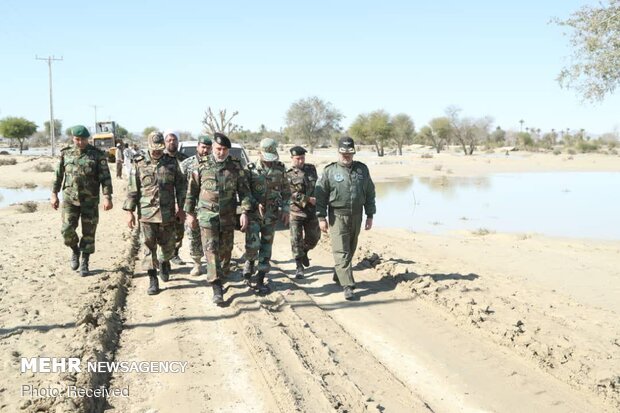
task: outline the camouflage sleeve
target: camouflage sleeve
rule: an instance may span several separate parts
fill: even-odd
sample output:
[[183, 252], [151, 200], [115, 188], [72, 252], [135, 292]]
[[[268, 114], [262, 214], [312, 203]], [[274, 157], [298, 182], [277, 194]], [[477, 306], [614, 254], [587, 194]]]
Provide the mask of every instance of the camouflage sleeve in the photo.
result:
[[317, 217], [321, 218], [325, 218], [327, 215], [327, 206], [329, 198], [330, 187], [328, 177], [328, 172], [325, 168], [322, 175], [315, 188], [316, 206], [316, 213]]
[[113, 192], [112, 181], [107, 161], [107, 157], [105, 153], [101, 152], [98, 157], [98, 175], [99, 182], [102, 188], [102, 192], [104, 196], [111, 197]]
[[371, 219], [376, 212], [376, 205], [375, 201], [376, 195], [374, 182], [373, 182], [368, 169], [366, 169], [367, 174], [367, 178], [365, 181], [365, 197], [364, 210], [366, 215]]
[[187, 176], [182, 172], [180, 166], [178, 162], [176, 162], [175, 175], [175, 191], [177, 204], [179, 209], [183, 209], [184, 207], [187, 192], [188, 180]]
[[139, 172], [138, 165], [134, 163], [131, 166], [128, 179], [127, 190], [127, 198], [123, 206], [123, 210], [131, 211], [135, 211], [140, 195], [140, 185]]
[[239, 169], [239, 178], [237, 181], [237, 192], [240, 200], [242, 213], [248, 213], [254, 209], [254, 205], [256, 205], [256, 201], [253, 197], [250, 189], [248, 177], [249, 173], [243, 169]]
[[283, 213], [289, 213], [290, 208], [291, 196], [292, 196], [288, 178], [285, 169], [283, 169], [281, 188], [282, 188], [281, 194], [282, 200], [282, 204], [281, 208]]
[[195, 213], [196, 206], [200, 192], [200, 179], [199, 170], [195, 169], [190, 176], [188, 181], [187, 192], [184, 205], [184, 212], [194, 215]]
[[54, 179], [52, 187], [52, 191], [53, 193], [57, 193], [61, 190], [64, 177], [64, 153], [63, 155], [61, 151], [61, 155], [58, 163], [56, 167], [54, 175]]

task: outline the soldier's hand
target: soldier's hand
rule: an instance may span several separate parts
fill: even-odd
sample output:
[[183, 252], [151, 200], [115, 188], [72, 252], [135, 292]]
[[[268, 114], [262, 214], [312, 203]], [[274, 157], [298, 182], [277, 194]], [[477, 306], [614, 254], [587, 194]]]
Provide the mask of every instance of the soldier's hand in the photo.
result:
[[242, 213], [240, 217], [240, 231], [245, 233], [249, 225], [249, 219], [247, 214], [246, 213]]
[[56, 193], [52, 193], [50, 199], [50, 203], [53, 209], [57, 210], [59, 206], [59, 201], [58, 197]]
[[103, 203], [103, 207], [104, 211], [107, 211], [112, 209], [113, 207], [113, 203], [111, 199], [112, 198], [104, 197]]
[[196, 229], [197, 225], [197, 222], [195, 216], [192, 214], [188, 213], [186, 216], [187, 223], [190, 228], [192, 229]]
[[308, 201], [312, 206], [316, 205], [316, 197], [309, 197]]
[[288, 213], [282, 212], [281, 215], [281, 220], [284, 226], [288, 226], [290, 217]]
[[176, 218], [177, 218], [180, 223], [181, 221], [181, 223], [185, 221], [185, 213], [183, 209], [179, 209], [176, 213]]
[[265, 211], [265, 206], [263, 204], [259, 204], [258, 207], [258, 211], [261, 218], [262, 219], [264, 219]]
[[365, 230], [370, 230], [372, 228], [373, 222], [373, 218], [366, 218], [365, 226]]
[[322, 232], [326, 233], [327, 232], [329, 228], [329, 224], [328, 224], [327, 220], [320, 220], [319, 223], [320, 228]]
[[132, 229], [135, 227], [136, 223], [136, 221], [134, 213], [132, 211], [128, 211], [128, 219], [127, 223], [129, 228]]

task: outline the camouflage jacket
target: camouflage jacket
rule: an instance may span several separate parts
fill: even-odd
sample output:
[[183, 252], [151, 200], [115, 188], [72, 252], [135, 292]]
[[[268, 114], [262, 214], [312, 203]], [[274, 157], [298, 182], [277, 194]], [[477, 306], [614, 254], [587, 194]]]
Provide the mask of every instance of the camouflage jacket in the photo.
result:
[[[267, 168], [265, 164], [260, 160], [255, 163], [251, 163], [247, 165], [248, 173], [248, 179], [251, 193], [257, 204], [262, 204], [265, 208], [265, 220], [270, 221], [277, 220], [279, 207], [285, 213], [289, 213], [289, 209], [291, 194], [290, 188], [284, 164], [278, 161], [272, 162], [271, 168]], [[251, 218], [258, 218], [258, 207], [252, 211]]]
[[188, 181], [193, 172], [198, 166], [201, 160], [201, 157], [197, 154], [195, 155], [187, 158], [181, 162], [180, 161], [181, 172], [187, 177]]
[[185, 177], [181, 172], [179, 165], [176, 159], [165, 154], [157, 161], [151, 158], [149, 153], [143, 156], [135, 156], [130, 173], [127, 191], [127, 199], [123, 206], [123, 210], [134, 211], [138, 206], [138, 214], [141, 222], [162, 223], [167, 223], [175, 220], [175, 201], [180, 209], [184, 205], [187, 185]]
[[327, 216], [327, 207], [329, 206], [330, 212], [343, 215], [353, 215], [362, 214], [362, 208], [368, 217], [372, 217], [376, 213], [375, 196], [375, 187], [369, 173], [368, 167], [364, 164], [354, 160], [350, 168], [338, 162], [334, 162], [326, 165], [320, 180], [318, 182], [315, 190], [317, 201], [317, 216], [320, 218]]
[[315, 166], [311, 164], [304, 164], [303, 168], [292, 167], [287, 172], [287, 176], [290, 184], [291, 196], [290, 213], [292, 217], [298, 217], [302, 218], [313, 217], [316, 215], [316, 207], [308, 202], [310, 197], [314, 197], [316, 183], [318, 178]]
[[64, 201], [77, 205], [86, 200], [99, 200], [99, 187], [102, 186], [102, 192], [104, 196], [111, 197], [113, 190], [111, 178], [106, 154], [102, 151], [89, 144], [83, 151], [76, 146], [65, 147], [61, 151], [60, 160], [56, 168], [52, 189], [53, 193], [58, 193], [62, 188]]
[[165, 153], [166, 154], [171, 157], [176, 159], [179, 163], [180, 164], [184, 161], [189, 158], [189, 156], [185, 154], [178, 151], [173, 155], [167, 152], [169, 151], [164, 151]]
[[189, 183], [184, 208], [185, 212], [197, 215], [200, 226], [206, 228], [232, 226], [236, 224], [236, 213], [237, 205], [240, 204], [242, 212], [249, 212], [252, 208], [253, 203], [248, 185], [247, 174], [243, 169], [240, 162], [236, 159], [229, 157], [224, 162], [216, 162], [211, 154], [201, 159], [197, 167], [192, 173]]

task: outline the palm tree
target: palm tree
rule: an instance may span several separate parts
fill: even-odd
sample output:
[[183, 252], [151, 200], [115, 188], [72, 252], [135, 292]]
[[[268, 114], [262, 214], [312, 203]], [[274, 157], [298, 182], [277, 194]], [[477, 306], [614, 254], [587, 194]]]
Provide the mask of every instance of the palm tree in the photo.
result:
[[524, 131], [523, 130], [523, 127], [524, 121], [522, 118], [520, 121], [519, 119], [520, 127], [520, 132]]

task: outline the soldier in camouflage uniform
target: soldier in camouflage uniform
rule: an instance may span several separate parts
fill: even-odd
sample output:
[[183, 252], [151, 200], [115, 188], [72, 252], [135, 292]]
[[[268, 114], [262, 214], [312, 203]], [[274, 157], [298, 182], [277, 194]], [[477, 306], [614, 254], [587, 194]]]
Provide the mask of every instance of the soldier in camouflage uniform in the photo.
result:
[[254, 261], [258, 259], [256, 283], [257, 290], [262, 293], [269, 293], [269, 288], [264, 282], [265, 275], [269, 272], [275, 228], [279, 217], [286, 226], [289, 219], [289, 207], [291, 194], [284, 164], [278, 161], [277, 142], [269, 138], [265, 138], [260, 143], [260, 161], [247, 165], [249, 182], [251, 193], [257, 204], [257, 208], [250, 213], [250, 222], [245, 241], [245, 252], [246, 260], [243, 272], [244, 280], [249, 286], [251, 277], [254, 270]]
[[[98, 222], [99, 188], [101, 186], [104, 197], [103, 206], [105, 211], [112, 209], [113, 205], [112, 200], [113, 189], [106, 154], [88, 143], [89, 132], [83, 125], [78, 125], [71, 128], [74, 145], [62, 149], [60, 159], [56, 169], [50, 201], [53, 208], [58, 209], [59, 205], [58, 192], [63, 189], [62, 218], [62, 227], [61, 232], [64, 239], [64, 243], [72, 249], [71, 264], [71, 269], [76, 270], [80, 267], [80, 275], [85, 276], [89, 274], [89, 257], [95, 250], [95, 235]], [[83, 238], [79, 239], [76, 230], [81, 217]], [[82, 254], [82, 261], [80, 266], [80, 253]]]
[[291, 245], [294, 258], [296, 262], [296, 273], [295, 278], [300, 279], [304, 278], [304, 266], [309, 267], [308, 251], [312, 249], [317, 245], [321, 234], [316, 213], [316, 199], [314, 195], [316, 182], [318, 178], [315, 165], [305, 163], [306, 150], [300, 146], [296, 146], [290, 149], [292, 166], [287, 172], [287, 176], [290, 183], [291, 192], [290, 217], [290, 223]]
[[242, 213], [240, 220], [241, 231], [246, 231], [249, 220], [247, 215], [253, 204], [248, 185], [246, 173], [238, 160], [229, 157], [230, 141], [224, 134], [214, 133], [213, 151], [211, 155], [201, 160], [198, 166], [194, 171], [190, 180], [185, 205], [188, 223], [193, 228], [197, 227], [196, 214], [202, 237], [202, 243], [207, 264], [207, 280], [211, 283], [213, 290], [213, 302], [219, 305], [224, 304], [222, 279], [224, 275], [225, 267], [229, 265], [233, 246], [236, 218], [237, 196], [240, 201]]
[[[208, 136], [204, 135], [198, 137], [198, 141], [196, 149], [196, 155], [189, 157], [181, 163], [181, 169], [189, 181], [191, 178], [193, 171], [196, 170], [201, 160], [211, 153], [212, 145], [212, 139]], [[190, 252], [194, 265], [190, 273], [193, 276], [197, 276], [201, 274], [201, 260], [204, 254], [201, 241], [200, 227], [191, 228], [188, 224], [186, 229], [190, 244]]]
[[317, 202], [317, 214], [321, 230], [326, 233], [329, 228], [335, 267], [334, 281], [343, 286], [345, 299], [349, 300], [356, 299], [352, 289], [355, 287], [351, 262], [356, 249], [362, 221], [363, 211], [366, 215], [365, 230], [371, 230], [373, 221], [373, 216], [376, 212], [375, 197], [375, 188], [366, 165], [352, 159], [355, 152], [354, 140], [349, 137], [339, 139], [339, 161], [327, 164], [315, 190]]
[[[165, 153], [169, 156], [177, 159], [179, 164], [188, 158], [188, 156], [182, 153], [178, 152], [179, 132], [171, 130], [164, 131], [165, 147]], [[175, 249], [173, 258], [170, 261], [176, 265], [184, 265], [185, 263], [179, 256], [179, 251], [182, 246], [182, 242], [184, 235], [184, 222], [177, 219], [175, 227]]]
[[[128, 212], [128, 227], [133, 228], [136, 224], [134, 213], [137, 207], [145, 248], [144, 266], [146, 266], [150, 281], [147, 293], [152, 295], [159, 293], [159, 286], [157, 278], [157, 268], [159, 264], [161, 281], [168, 281], [170, 272], [170, 259], [174, 256], [175, 230], [176, 220], [184, 221], [185, 215], [183, 209], [186, 192], [186, 180], [176, 159], [164, 153], [164, 139], [162, 134], [158, 132], [152, 132], [148, 137], [148, 143], [149, 151], [144, 155], [135, 156], [129, 177], [127, 199], [122, 208]], [[162, 249], [158, 260], [157, 249], [158, 244]]]

